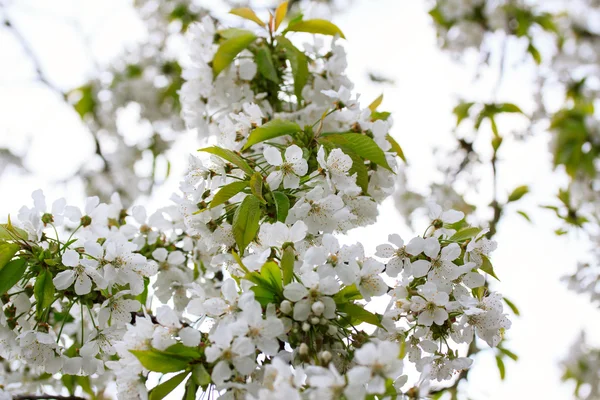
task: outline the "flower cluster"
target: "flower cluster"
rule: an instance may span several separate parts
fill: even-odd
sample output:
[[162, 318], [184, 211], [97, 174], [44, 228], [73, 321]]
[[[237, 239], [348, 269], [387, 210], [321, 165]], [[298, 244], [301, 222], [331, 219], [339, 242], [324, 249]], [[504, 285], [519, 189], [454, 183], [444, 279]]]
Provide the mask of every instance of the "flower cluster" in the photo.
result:
[[[195, 398], [198, 391], [213, 392], [230, 399], [337, 398], [359, 399], [427, 395], [430, 380], [445, 380], [470, 367], [471, 359], [458, 355], [462, 344], [479, 338], [496, 347], [510, 323], [503, 311], [502, 296], [486, 289], [486, 275], [496, 277], [489, 257], [497, 244], [486, 237], [487, 231], [467, 225], [463, 213], [428, 204], [429, 225], [423, 234], [405, 242], [395, 233], [369, 257], [361, 244], [341, 245], [337, 237], [353, 228], [375, 223], [379, 203], [392, 193], [400, 146], [389, 134], [392, 121], [389, 113], [377, 111], [380, 99], [363, 108], [344, 72], [346, 64], [340, 28], [326, 20], [293, 18], [284, 26], [287, 4], [283, 3], [266, 23], [247, 7], [231, 11], [259, 26], [258, 31], [223, 27], [208, 18], [189, 27], [191, 56], [182, 73], [186, 81], [181, 90], [183, 115], [188, 126], [204, 136], [209, 146], [199, 150], [206, 158], [191, 156], [190, 167], [171, 206], [149, 215], [141, 205], [126, 211], [116, 194], [106, 204], [91, 196], [82, 210], [58, 199], [49, 208], [41, 191], [33, 193], [34, 207], [21, 209], [17, 220], [0, 227], [0, 290], [4, 315], [0, 321], [0, 357], [15, 360], [13, 372], [33, 371], [49, 382], [58, 374], [69, 392], [91, 389], [90, 378], [99, 392], [106, 382], [115, 381], [120, 399], [146, 399], [149, 373], [176, 373], [152, 389], [150, 398], [163, 398], [181, 384], [185, 386], [185, 398]], [[300, 50], [291, 40], [295, 34], [317, 34], [317, 39]], [[405, 361], [415, 364], [422, 377], [415, 385], [403, 373]], [[374, 297], [389, 302], [384, 311], [373, 309]], [[322, 38], [332, 36], [329, 48]]]

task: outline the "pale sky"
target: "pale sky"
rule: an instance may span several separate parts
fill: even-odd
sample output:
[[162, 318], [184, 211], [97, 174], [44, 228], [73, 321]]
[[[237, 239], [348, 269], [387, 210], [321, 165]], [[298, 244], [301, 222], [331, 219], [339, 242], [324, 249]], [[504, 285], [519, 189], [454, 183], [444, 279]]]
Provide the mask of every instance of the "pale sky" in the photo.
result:
[[[529, 184], [533, 193], [516, 207], [508, 209], [496, 238], [500, 246], [491, 258], [501, 282], [494, 286], [519, 306], [523, 317], [514, 320], [505, 346], [520, 356], [519, 362], [506, 361], [506, 381], [500, 381], [492, 350], [484, 351], [476, 359], [468, 391], [469, 397], [476, 400], [495, 400], [535, 398], [557, 400], [572, 398], [573, 384], [560, 383], [561, 371], [558, 364], [582, 328], [586, 328], [591, 338], [600, 334], [600, 313], [582, 296], [569, 292], [559, 278], [573, 271], [577, 260], [585, 256], [587, 244], [574, 235], [556, 237], [552, 231], [560, 226], [551, 215], [536, 205], [549, 202], [564, 178], [560, 173], [552, 173], [546, 133], [542, 133], [522, 143], [507, 143], [501, 154], [500, 193], [508, 193], [518, 185]], [[425, 188], [428, 182], [439, 179], [431, 148], [450, 144], [454, 118], [451, 112], [457, 97], [471, 93], [486, 99], [495, 79], [473, 85], [474, 62], [459, 65], [438, 49], [425, 2], [416, 0], [355, 0], [353, 6], [334, 20], [346, 34], [350, 77], [364, 102], [369, 103], [383, 91], [385, 97], [381, 108], [392, 112], [395, 124], [392, 133], [402, 146], [410, 162], [409, 177], [415, 188]], [[75, 113], [62, 103], [54, 93], [31, 81], [32, 73], [29, 63], [6, 31], [1, 30], [0, 37], [3, 53], [0, 65], [0, 147], [8, 146], [16, 152], [27, 152], [26, 164], [33, 174], [23, 175], [10, 171], [0, 178], [0, 215], [15, 214], [21, 205], [30, 203], [30, 192], [41, 187], [50, 199], [63, 196], [73, 203], [82, 202], [82, 188], [78, 183], [58, 184], [58, 180], [69, 177], [93, 152], [93, 143]], [[45, 71], [55, 84], [64, 90], [79, 86], [94, 73], [90, 53], [101, 63], [116, 55], [123, 45], [142, 35], [128, 2], [116, 0], [14, 0], [8, 2], [14, 19], [44, 62]], [[411, 234], [390, 200], [385, 202], [377, 225], [352, 232], [351, 238], [362, 240], [368, 250], [385, 241], [389, 233]], [[169, 204], [170, 193], [176, 190], [179, 173], [185, 166], [188, 149], [196, 147], [193, 138], [187, 137], [172, 150], [173, 178], [148, 201], [150, 208]], [[498, 100], [520, 102], [530, 88], [527, 69], [509, 68]], [[481, 206], [489, 202], [490, 180], [483, 170], [481, 193], [468, 199]], [[372, 84], [367, 77], [366, 71], [375, 71], [394, 80], [395, 86]], [[526, 210], [534, 220], [532, 225], [515, 213], [516, 208]], [[218, 1], [204, 2], [223, 11]]]

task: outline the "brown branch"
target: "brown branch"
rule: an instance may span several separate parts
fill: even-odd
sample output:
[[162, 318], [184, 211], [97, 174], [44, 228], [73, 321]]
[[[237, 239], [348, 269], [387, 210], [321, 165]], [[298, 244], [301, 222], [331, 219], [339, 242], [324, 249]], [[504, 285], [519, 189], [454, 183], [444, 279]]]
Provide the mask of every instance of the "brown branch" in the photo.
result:
[[40, 400], [44, 399], [53, 400], [87, 400], [86, 398], [77, 396], [65, 396], [45, 394], [39, 395], [34, 395], [25, 394], [21, 395], [17, 395], [13, 396], [13, 400]]

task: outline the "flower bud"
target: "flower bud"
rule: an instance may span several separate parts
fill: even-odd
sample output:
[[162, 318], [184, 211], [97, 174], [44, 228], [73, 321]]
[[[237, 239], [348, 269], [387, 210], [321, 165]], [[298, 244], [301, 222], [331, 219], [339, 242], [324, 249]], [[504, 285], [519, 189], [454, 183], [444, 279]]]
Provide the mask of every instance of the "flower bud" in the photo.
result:
[[328, 335], [332, 336], [337, 334], [338, 332], [338, 328], [334, 325], [329, 325], [328, 329], [327, 331]]
[[318, 316], [319, 316], [324, 312], [325, 306], [322, 301], [316, 301], [316, 302], [312, 304], [311, 308], [314, 314]]
[[301, 343], [299, 347], [298, 351], [300, 355], [307, 355], [309, 351], [309, 348], [307, 344], [305, 343]]
[[322, 362], [326, 364], [330, 362], [332, 358], [332, 354], [328, 351], [324, 350], [326, 351], [322, 351], [319, 355], [319, 358]]
[[302, 326], [302, 330], [305, 332], [308, 332], [309, 331], [311, 327], [309, 323], [305, 322], [304, 322]]
[[285, 314], [287, 315], [291, 313], [293, 308], [291, 302], [287, 300], [285, 300], [281, 302], [280, 307], [280, 311]]
[[314, 325], [315, 325], [319, 324], [320, 320], [321, 319], [317, 317], [313, 317], [310, 319], [310, 323]]

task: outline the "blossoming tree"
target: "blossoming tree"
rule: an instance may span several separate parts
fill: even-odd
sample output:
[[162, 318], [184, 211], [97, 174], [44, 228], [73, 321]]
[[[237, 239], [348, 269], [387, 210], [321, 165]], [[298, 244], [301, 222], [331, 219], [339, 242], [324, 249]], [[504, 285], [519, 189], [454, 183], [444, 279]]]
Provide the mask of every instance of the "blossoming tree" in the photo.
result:
[[[430, 222], [421, 235], [406, 241], [393, 232], [371, 257], [360, 244], [342, 245], [337, 239], [349, 230], [374, 223], [380, 203], [393, 192], [401, 148], [389, 133], [393, 121], [388, 112], [378, 111], [380, 99], [362, 107], [344, 71], [346, 66], [342, 31], [328, 20], [295, 18], [286, 20], [287, 1], [264, 20], [248, 7], [230, 11], [254, 24], [255, 30], [225, 27], [208, 16], [188, 28], [189, 58], [183, 65], [181, 93], [182, 114], [188, 128], [196, 130], [206, 143], [190, 161], [190, 167], [170, 205], [150, 214], [141, 206], [126, 210], [117, 194], [107, 204], [90, 196], [83, 211], [60, 198], [48, 204], [41, 190], [33, 193], [33, 207], [25, 207], [0, 227], [0, 356], [7, 360], [0, 398], [55, 398], [85, 394], [97, 398], [111, 394], [111, 383], [115, 381], [118, 399], [161, 399], [174, 392], [193, 400], [201, 393], [235, 399], [355, 399], [420, 398], [427, 396], [431, 382], [447, 380], [471, 366], [471, 359], [463, 356], [466, 346], [478, 336], [490, 346], [497, 346], [510, 323], [503, 311], [502, 295], [487, 290], [486, 278], [495, 275], [489, 256], [496, 246], [486, 230], [466, 224], [463, 213], [428, 203]], [[315, 34], [315, 42], [298, 48], [296, 36]], [[403, 369], [410, 362], [420, 374], [420, 379], [410, 379]], [[378, 310], [372, 300], [383, 299], [388, 305]]]

